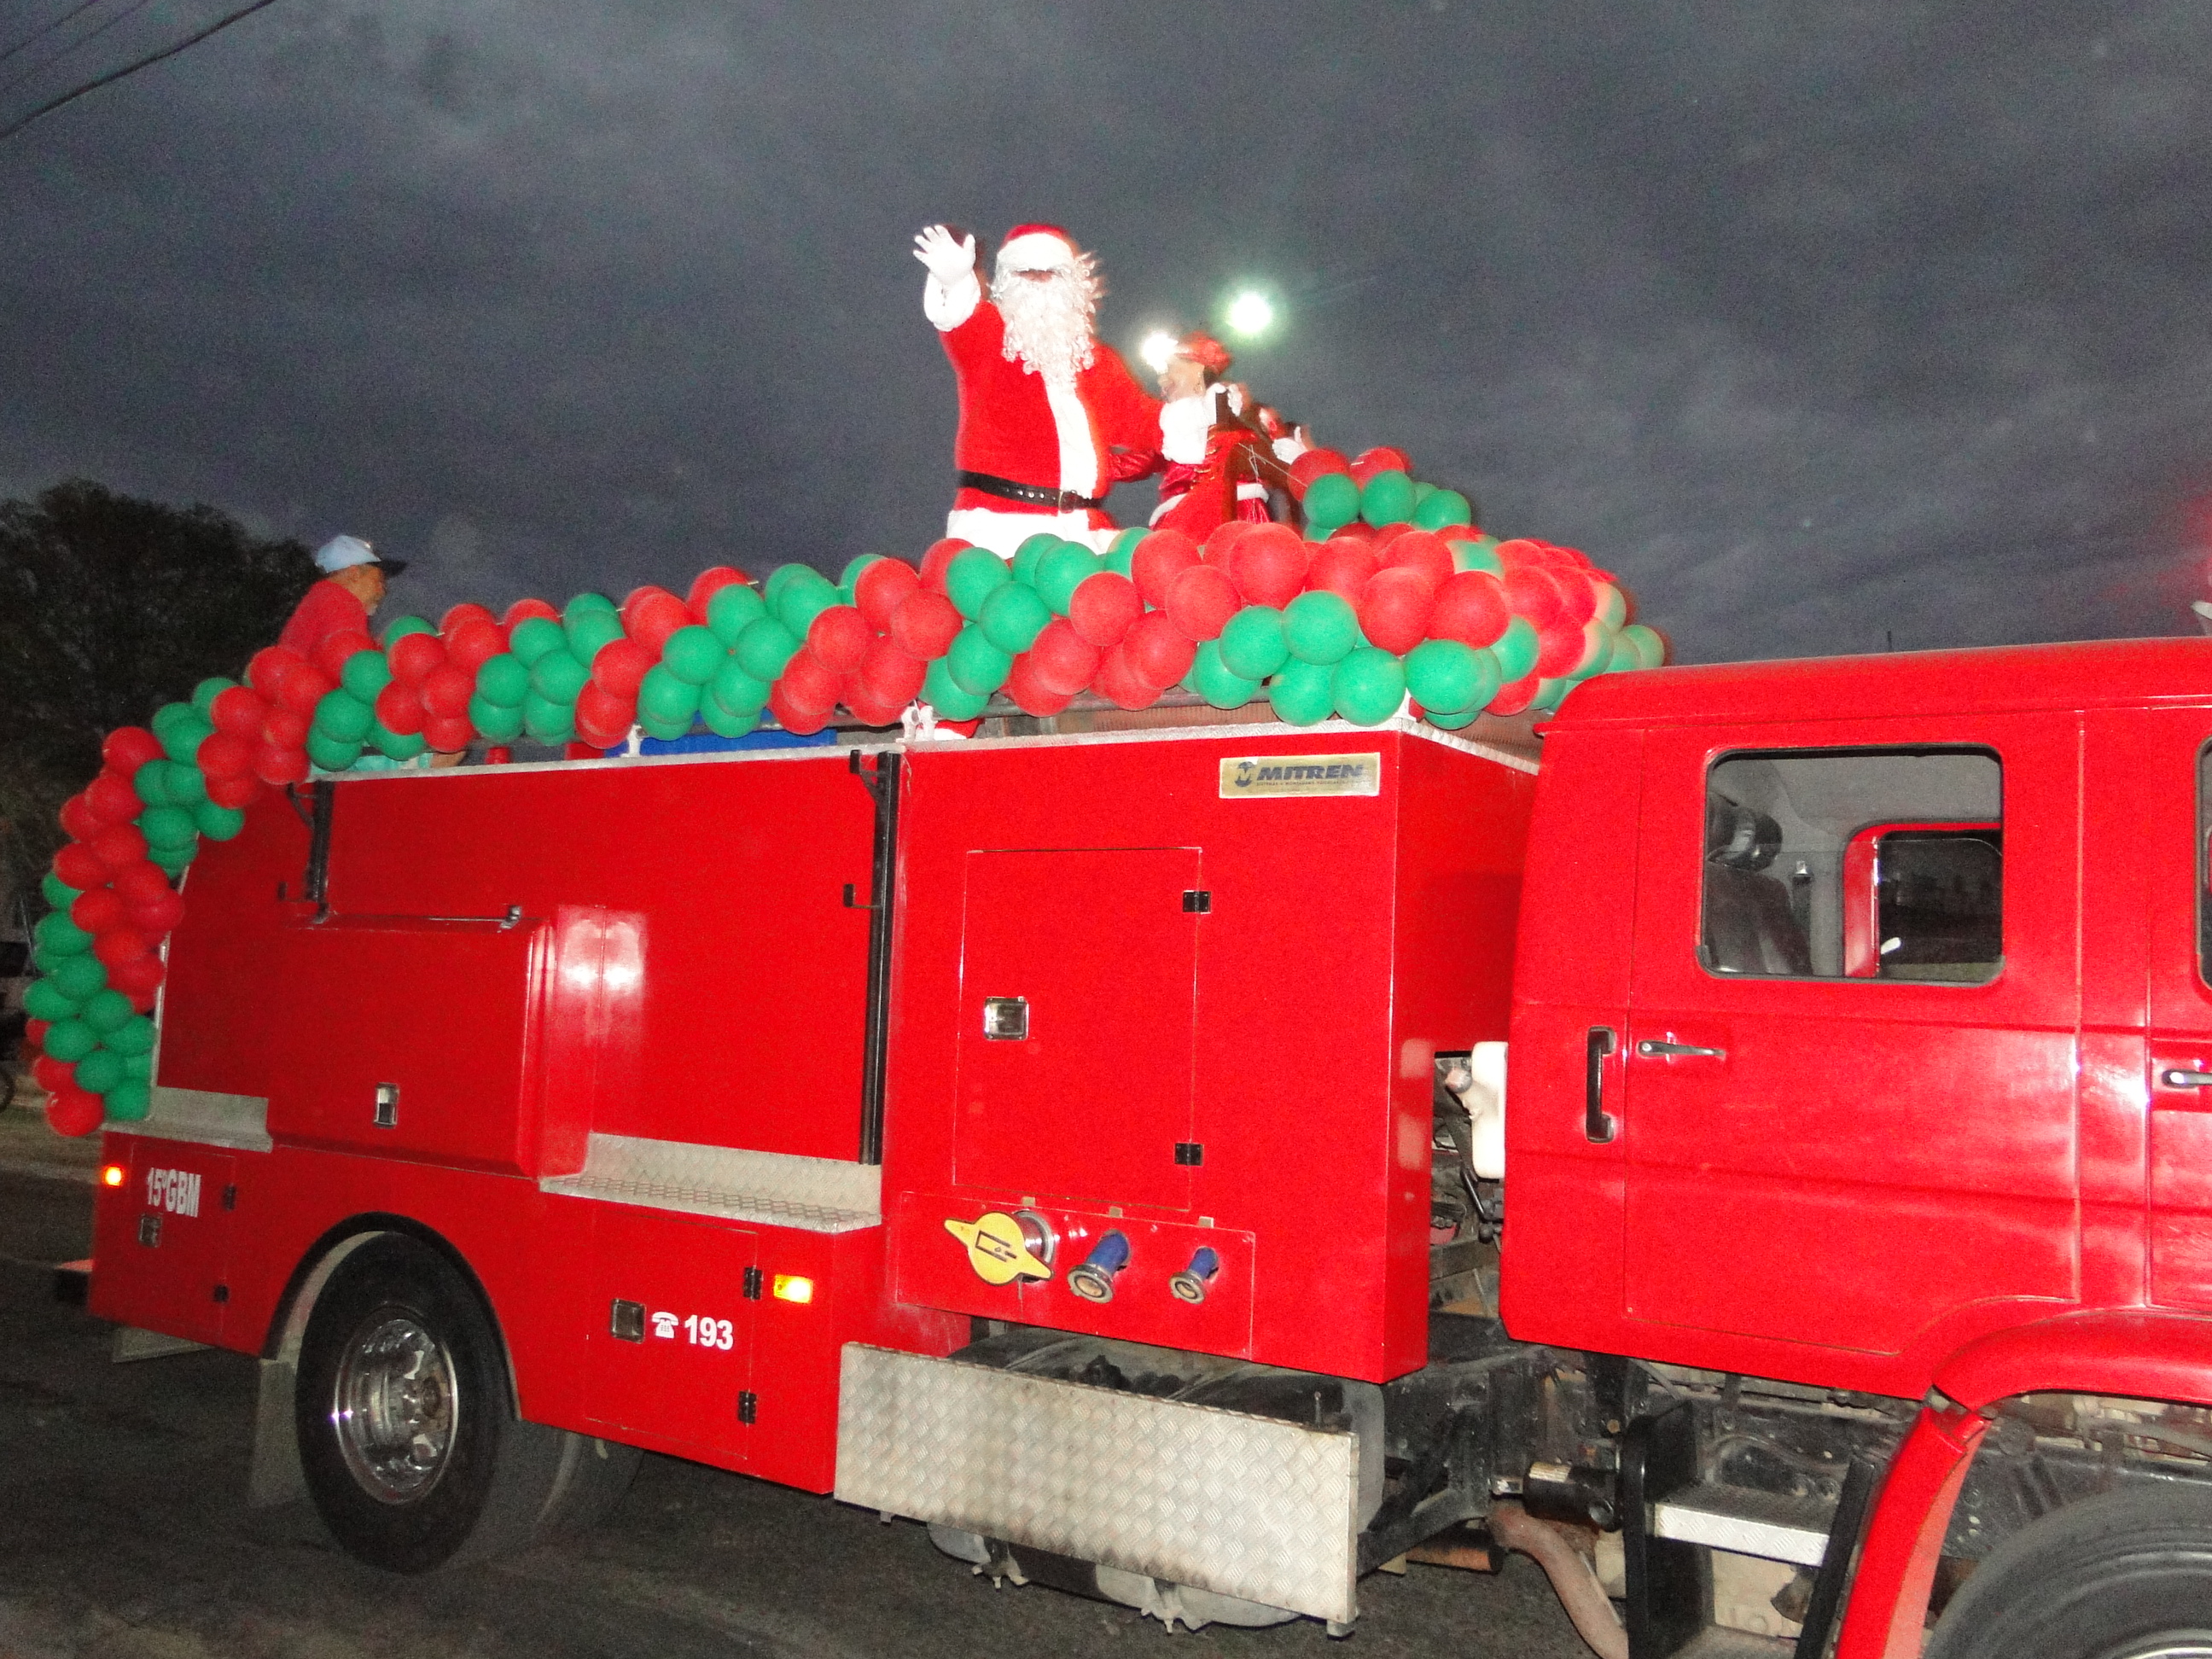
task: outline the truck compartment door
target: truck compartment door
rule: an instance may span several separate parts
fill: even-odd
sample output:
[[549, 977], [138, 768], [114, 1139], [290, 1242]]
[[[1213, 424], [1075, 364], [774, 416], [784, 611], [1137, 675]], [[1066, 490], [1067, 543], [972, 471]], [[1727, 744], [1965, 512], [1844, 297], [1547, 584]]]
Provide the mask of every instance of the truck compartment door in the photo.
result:
[[757, 1236], [750, 1231], [638, 1206], [607, 1203], [594, 1206], [587, 1340], [587, 1413], [592, 1420], [663, 1449], [711, 1454], [720, 1462], [742, 1462], [756, 1411], [750, 1385], [753, 1311], [758, 1297]]
[[107, 1142], [110, 1157], [124, 1170], [121, 1185], [100, 1195], [96, 1206], [92, 1310], [103, 1318], [213, 1345], [222, 1339], [228, 1300], [228, 1253], [235, 1198], [235, 1156], [198, 1144], [117, 1134]]

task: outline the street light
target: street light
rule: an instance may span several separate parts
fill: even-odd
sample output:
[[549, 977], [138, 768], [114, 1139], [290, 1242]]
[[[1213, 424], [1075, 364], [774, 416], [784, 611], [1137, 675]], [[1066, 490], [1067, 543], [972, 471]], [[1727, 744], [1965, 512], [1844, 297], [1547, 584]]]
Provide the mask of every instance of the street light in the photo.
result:
[[1249, 290], [1237, 295], [1231, 301], [1227, 313], [1228, 327], [1240, 335], [1253, 337], [1261, 334], [1271, 325], [1274, 316], [1273, 306], [1265, 295], [1256, 291]]

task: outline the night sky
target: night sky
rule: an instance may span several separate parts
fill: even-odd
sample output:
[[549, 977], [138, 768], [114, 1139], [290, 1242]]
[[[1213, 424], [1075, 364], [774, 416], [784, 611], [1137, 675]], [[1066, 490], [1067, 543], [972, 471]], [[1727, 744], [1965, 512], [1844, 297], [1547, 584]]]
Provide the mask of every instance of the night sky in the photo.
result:
[[[922, 552], [949, 504], [953, 393], [908, 246], [921, 224], [1060, 222], [1099, 254], [1110, 289], [1101, 332], [1127, 353], [1154, 326], [1212, 325], [1241, 287], [1275, 298], [1277, 328], [1240, 350], [1237, 375], [1338, 448], [1398, 444], [1422, 477], [1476, 496], [1486, 528], [1576, 545], [1618, 574], [1686, 661], [2050, 639], [2195, 631], [2211, 492], [2212, 8], [2198, 4], [804, 4], [282, 0], [218, 37], [0, 143], [0, 494], [23, 495], [74, 475], [163, 501], [205, 501], [311, 544], [343, 530], [416, 562], [386, 611], [687, 580], [700, 567]], [[161, 0], [44, 70], [39, 59], [131, 3], [106, 0], [1, 64], [0, 121], [219, 15], [210, 0]], [[71, 0], [0, 0], [0, 51], [66, 11]], [[1149, 509], [1150, 483], [1116, 500], [1124, 523]]]

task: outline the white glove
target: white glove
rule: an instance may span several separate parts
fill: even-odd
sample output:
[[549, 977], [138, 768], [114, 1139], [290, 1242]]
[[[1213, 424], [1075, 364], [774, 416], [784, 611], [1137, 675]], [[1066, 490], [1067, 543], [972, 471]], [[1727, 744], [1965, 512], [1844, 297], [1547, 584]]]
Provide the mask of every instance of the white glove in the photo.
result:
[[948, 288], [975, 270], [977, 246], [973, 234], [956, 240], [947, 227], [940, 224], [926, 228], [915, 238], [915, 254], [938, 283]]

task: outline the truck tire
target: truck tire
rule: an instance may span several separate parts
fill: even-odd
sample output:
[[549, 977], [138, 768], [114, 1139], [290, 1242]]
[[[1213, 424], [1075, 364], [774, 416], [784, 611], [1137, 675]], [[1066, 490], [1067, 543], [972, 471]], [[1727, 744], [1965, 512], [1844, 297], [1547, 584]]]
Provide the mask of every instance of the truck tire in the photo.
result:
[[1927, 1649], [1927, 1659], [2197, 1659], [2212, 1653], [2212, 1490], [2179, 1487], [2110, 1493], [2067, 1507], [2014, 1534], [1980, 1565], [1948, 1607]]
[[480, 1559], [526, 1546], [553, 1526], [605, 1512], [637, 1462], [634, 1450], [612, 1447], [600, 1458], [589, 1439], [516, 1418], [503, 1348], [473, 1288], [435, 1251], [404, 1236], [385, 1235], [349, 1255], [316, 1303], [303, 1336], [295, 1408], [301, 1465], [314, 1506], [342, 1547], [362, 1561], [397, 1572], [416, 1573]]

